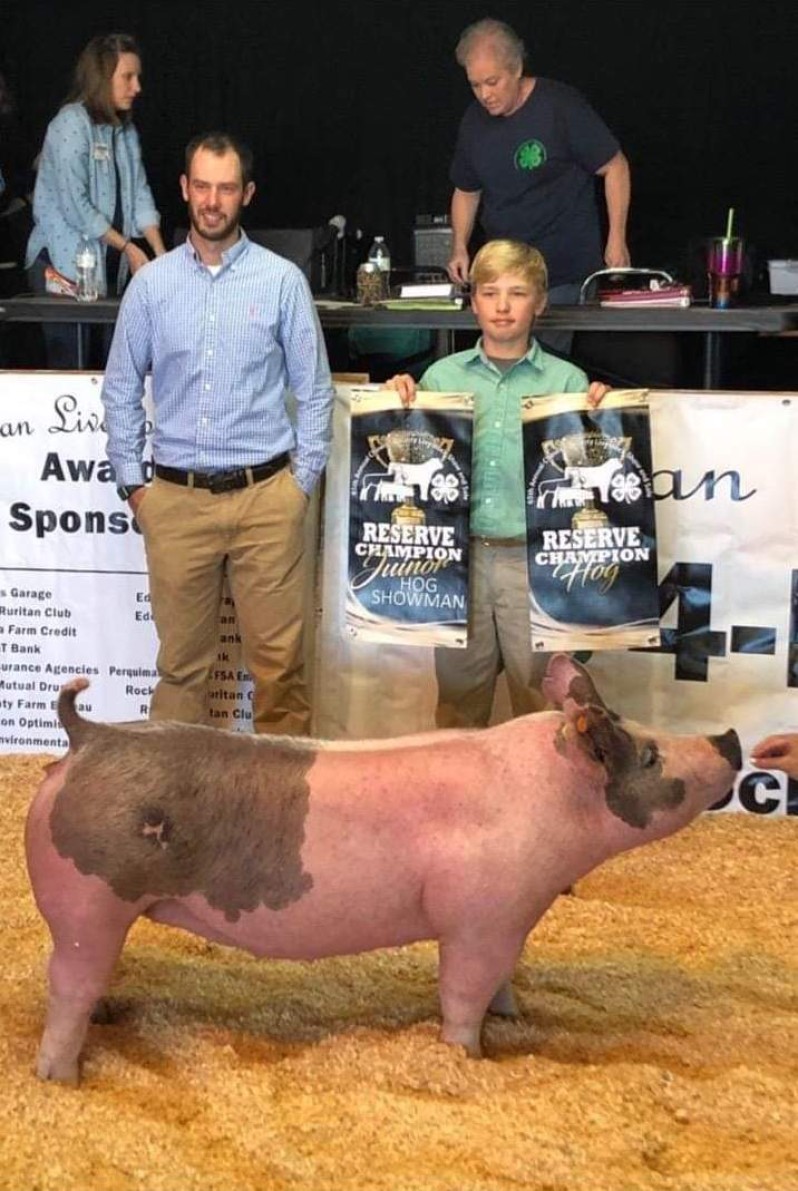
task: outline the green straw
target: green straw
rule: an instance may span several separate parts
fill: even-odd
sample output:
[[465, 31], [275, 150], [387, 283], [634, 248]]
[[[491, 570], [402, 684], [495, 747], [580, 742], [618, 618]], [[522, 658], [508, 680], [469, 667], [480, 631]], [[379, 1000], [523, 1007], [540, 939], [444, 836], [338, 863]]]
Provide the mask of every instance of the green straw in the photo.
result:
[[733, 222], [734, 218], [734, 208], [730, 206], [728, 213], [725, 239], [731, 239], [732, 235]]

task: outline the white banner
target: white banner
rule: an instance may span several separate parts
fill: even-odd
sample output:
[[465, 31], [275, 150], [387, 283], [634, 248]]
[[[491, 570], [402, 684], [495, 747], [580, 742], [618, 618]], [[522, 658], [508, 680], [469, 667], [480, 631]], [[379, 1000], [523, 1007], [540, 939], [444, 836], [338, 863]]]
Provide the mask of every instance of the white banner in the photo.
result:
[[[798, 483], [795, 472], [798, 447], [798, 396], [785, 394], [661, 393], [651, 395], [653, 455], [663, 648], [669, 652], [593, 655], [590, 665], [603, 696], [622, 713], [674, 732], [714, 732], [733, 726], [740, 734], [745, 759], [756, 741], [768, 733], [798, 729]], [[783, 774], [742, 771], [731, 806], [759, 813], [798, 813], [798, 782], [790, 790]]]
[[155, 671], [156, 638], [150, 616], [146, 567], [140, 532], [127, 506], [119, 501], [107, 459], [99, 394], [101, 377], [86, 374], [0, 373], [0, 508], [2, 512], [0, 546], [0, 749], [7, 751], [60, 751], [66, 743], [54, 713], [54, 701], [64, 680], [82, 674], [92, 682], [82, 706], [89, 714], [112, 721], [146, 717]]

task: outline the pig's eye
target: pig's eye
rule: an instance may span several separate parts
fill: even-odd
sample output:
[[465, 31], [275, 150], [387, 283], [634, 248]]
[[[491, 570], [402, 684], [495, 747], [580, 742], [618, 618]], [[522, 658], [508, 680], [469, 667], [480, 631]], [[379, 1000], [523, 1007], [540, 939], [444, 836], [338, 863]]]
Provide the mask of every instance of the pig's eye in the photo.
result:
[[649, 768], [655, 765], [658, 759], [658, 753], [655, 745], [647, 744], [642, 749], [639, 757], [641, 768]]

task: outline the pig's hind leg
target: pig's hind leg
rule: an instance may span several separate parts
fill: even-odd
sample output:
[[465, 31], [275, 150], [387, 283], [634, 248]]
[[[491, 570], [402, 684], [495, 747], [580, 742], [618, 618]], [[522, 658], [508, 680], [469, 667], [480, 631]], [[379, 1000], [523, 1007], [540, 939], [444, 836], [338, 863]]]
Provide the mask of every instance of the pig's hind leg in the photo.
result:
[[495, 927], [491, 938], [479, 935], [441, 940], [439, 951], [439, 988], [442, 1016], [442, 1038], [445, 1042], [462, 1045], [472, 1057], [481, 1057], [481, 1031], [484, 1017], [489, 1008], [498, 1013], [515, 1016], [515, 1002], [509, 982], [527, 937], [495, 939]]
[[50, 925], [54, 948], [49, 963], [49, 995], [45, 1027], [37, 1059], [36, 1072], [39, 1077], [76, 1085], [80, 1079], [79, 1061], [88, 1026], [93, 1012], [105, 993], [132, 920], [128, 911], [123, 918], [117, 915], [102, 918], [96, 914]]

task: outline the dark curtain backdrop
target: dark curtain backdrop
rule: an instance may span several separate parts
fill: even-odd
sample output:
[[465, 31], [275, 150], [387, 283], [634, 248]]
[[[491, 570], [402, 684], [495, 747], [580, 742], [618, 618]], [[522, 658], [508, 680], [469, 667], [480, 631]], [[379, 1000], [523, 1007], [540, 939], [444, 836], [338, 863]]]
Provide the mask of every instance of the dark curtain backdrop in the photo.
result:
[[144, 91], [136, 109], [149, 177], [168, 229], [184, 221], [177, 183], [185, 141], [198, 131], [217, 126], [238, 130], [255, 148], [258, 192], [249, 216], [250, 226], [315, 226], [342, 212], [353, 226], [387, 235], [396, 263], [410, 262], [413, 219], [419, 212], [445, 212], [450, 195], [447, 168], [458, 120], [470, 98], [462, 71], [452, 57], [459, 32], [468, 22], [488, 14], [506, 19], [527, 41], [530, 71], [568, 81], [582, 90], [618, 136], [632, 163], [634, 192], [630, 238], [636, 264], [682, 265], [690, 239], [722, 231], [729, 204], [737, 209], [738, 225], [760, 256], [798, 256], [796, 133], [798, 126], [798, 2], [794, 0], [660, 0], [502, 0], [487, 7], [482, 0], [242, 0], [211, 4], [173, 0], [0, 1], [0, 65], [17, 94], [22, 123], [34, 147], [63, 98], [78, 51], [94, 33], [118, 29], [135, 32], [144, 48]]

